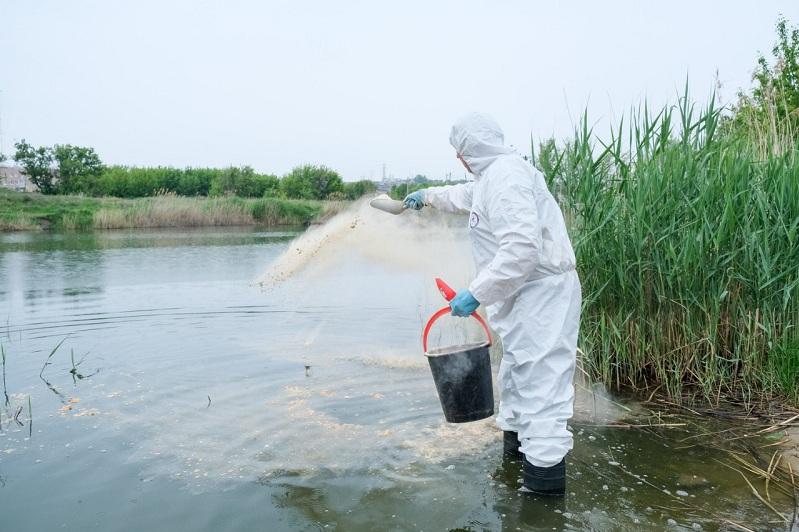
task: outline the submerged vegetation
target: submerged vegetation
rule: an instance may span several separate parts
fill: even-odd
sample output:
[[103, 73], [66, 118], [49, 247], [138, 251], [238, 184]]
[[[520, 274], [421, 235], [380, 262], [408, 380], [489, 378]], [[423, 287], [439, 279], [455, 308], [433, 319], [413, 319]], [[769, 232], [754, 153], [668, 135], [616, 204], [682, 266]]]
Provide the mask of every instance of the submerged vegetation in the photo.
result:
[[[723, 399], [737, 401], [747, 406], [763, 406], [773, 399], [799, 401], [799, 143], [793, 124], [798, 111], [795, 107], [779, 113], [789, 102], [747, 98], [731, 113], [715, 106], [713, 100], [701, 109], [691, 102], [686, 91], [679, 103], [656, 112], [643, 108], [633, 113], [603, 140], [596, 136], [585, 116], [571, 141], [560, 147], [551, 141], [543, 145], [534, 160], [559, 198], [572, 229], [585, 299], [581, 334], [582, 362], [587, 374], [609, 385], [663, 393], [674, 400], [699, 399], [715, 403]], [[799, 93], [799, 78], [792, 87], [781, 84], [781, 95]], [[784, 38], [794, 35], [794, 47], [799, 50], [796, 33], [784, 32]], [[748, 113], [745, 122], [739, 121], [735, 111]]]
[[339, 201], [294, 200], [275, 198], [243, 198], [232, 196], [206, 198], [202, 197], [184, 197], [170, 194], [134, 199], [104, 198], [89, 198], [78, 196], [56, 196], [0, 190], [0, 230], [34, 230], [51, 228], [69, 230], [135, 228], [252, 225], [303, 225], [323, 220], [343, 209], [347, 202]]

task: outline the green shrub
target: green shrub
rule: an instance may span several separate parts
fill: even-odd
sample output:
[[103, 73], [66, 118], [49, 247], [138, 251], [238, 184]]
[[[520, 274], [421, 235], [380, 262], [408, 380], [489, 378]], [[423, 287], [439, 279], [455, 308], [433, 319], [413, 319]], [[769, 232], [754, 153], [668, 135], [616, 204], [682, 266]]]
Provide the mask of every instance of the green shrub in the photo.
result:
[[320, 200], [329, 198], [331, 194], [344, 191], [343, 181], [337, 172], [324, 166], [304, 165], [293, 169], [290, 173], [283, 177], [280, 182], [280, 192], [288, 199], [313, 199]]
[[317, 203], [297, 200], [292, 200], [273, 198], [263, 198], [263, 199], [253, 201], [250, 206], [250, 211], [253, 219], [265, 225], [286, 224], [293, 224], [300, 225], [309, 223], [315, 219], [321, 214], [322, 210], [321, 204]]

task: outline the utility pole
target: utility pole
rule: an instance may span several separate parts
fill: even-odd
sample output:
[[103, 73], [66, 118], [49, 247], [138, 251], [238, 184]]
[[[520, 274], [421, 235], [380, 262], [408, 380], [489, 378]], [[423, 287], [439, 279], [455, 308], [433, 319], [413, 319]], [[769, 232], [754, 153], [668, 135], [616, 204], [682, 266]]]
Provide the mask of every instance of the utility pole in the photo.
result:
[[[5, 155], [4, 150], [3, 134], [2, 125], [2, 90], [0, 90], [0, 155]], [[1, 163], [3, 161], [1, 160], [0, 160]]]
[[385, 181], [386, 179], [386, 163], [382, 163], [382, 180]]

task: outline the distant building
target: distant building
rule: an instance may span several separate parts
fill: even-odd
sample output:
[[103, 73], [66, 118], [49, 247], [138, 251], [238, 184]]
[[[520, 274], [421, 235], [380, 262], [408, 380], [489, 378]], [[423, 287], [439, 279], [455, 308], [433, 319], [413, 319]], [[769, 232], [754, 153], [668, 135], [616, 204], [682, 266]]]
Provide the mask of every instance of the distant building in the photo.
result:
[[32, 192], [37, 190], [37, 187], [29, 180], [27, 175], [23, 172], [22, 168], [15, 166], [0, 165], [0, 187], [6, 188], [22, 192]]

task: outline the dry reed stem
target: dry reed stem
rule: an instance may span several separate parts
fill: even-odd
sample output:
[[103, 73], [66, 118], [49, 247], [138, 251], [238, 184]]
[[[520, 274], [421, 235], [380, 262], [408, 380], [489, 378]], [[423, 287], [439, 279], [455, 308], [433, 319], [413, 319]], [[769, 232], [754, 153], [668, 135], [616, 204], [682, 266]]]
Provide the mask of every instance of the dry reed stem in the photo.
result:
[[767, 507], [775, 513], [786, 525], [789, 521], [787, 517], [786, 517], [775, 509], [772, 504], [764, 499], [755, 488], [744, 474], [740, 470], [736, 470], [740, 474], [752, 491], [755, 496]]

